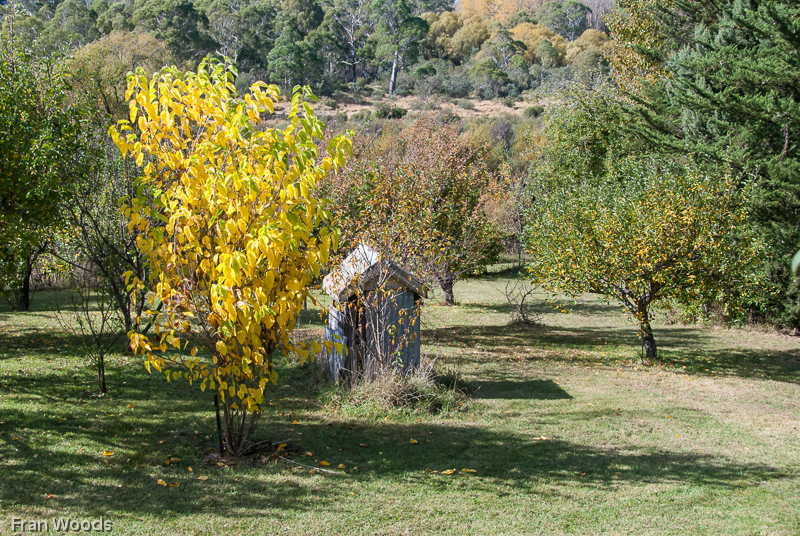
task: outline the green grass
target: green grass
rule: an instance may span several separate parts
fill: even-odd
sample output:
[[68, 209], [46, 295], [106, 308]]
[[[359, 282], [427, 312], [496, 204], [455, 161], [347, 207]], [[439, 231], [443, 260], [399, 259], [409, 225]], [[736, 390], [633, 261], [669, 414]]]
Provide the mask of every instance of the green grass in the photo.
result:
[[[53, 317], [53, 295], [40, 294], [30, 313], [0, 313], [0, 533], [10, 533], [11, 516], [28, 519], [59, 517], [111, 519], [116, 534], [745, 534], [798, 534], [800, 523], [800, 340], [767, 331], [659, 324], [654, 327], [664, 363], [641, 367], [636, 331], [615, 306], [587, 297], [555, 310], [539, 293], [535, 302], [543, 327], [510, 326], [503, 277], [489, 277], [456, 285], [457, 308], [443, 307], [433, 298], [426, 303], [423, 350], [438, 368], [457, 369], [471, 396], [463, 410], [432, 417], [391, 411], [356, 417], [319, 401], [322, 385], [315, 367], [280, 362], [280, 378], [255, 439], [289, 439], [302, 448], [294, 460], [315, 468], [324, 459], [335, 476], [264, 456], [223, 467], [202, 462], [202, 454], [214, 448], [216, 435], [210, 395], [184, 383], [148, 375], [139, 358], [121, 353], [108, 363], [110, 397], [94, 398], [94, 370], [79, 357], [77, 336], [59, 332]], [[303, 316], [305, 337], [320, 333], [320, 320], [311, 310]], [[159, 478], [178, 487], [158, 486]]]

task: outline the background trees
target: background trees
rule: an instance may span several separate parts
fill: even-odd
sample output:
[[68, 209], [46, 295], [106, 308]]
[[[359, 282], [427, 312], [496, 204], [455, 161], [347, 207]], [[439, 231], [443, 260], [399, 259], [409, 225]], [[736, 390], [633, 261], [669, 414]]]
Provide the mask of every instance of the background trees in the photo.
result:
[[761, 260], [762, 245], [755, 235], [747, 206], [753, 188], [740, 186], [741, 177], [729, 171], [705, 169], [688, 159], [672, 159], [646, 152], [624, 135], [622, 103], [613, 100], [613, 95], [579, 94], [552, 116], [546, 129], [547, 143], [529, 189], [531, 203], [527, 219], [527, 247], [532, 259], [529, 268], [534, 281], [552, 290], [572, 295], [591, 292], [620, 302], [626, 312], [638, 323], [647, 359], [656, 359], [657, 349], [651, 326], [651, 305], [662, 299], [689, 309], [713, 303], [728, 319], [738, 314], [763, 291], [763, 284], [755, 269]]
[[328, 190], [334, 202], [334, 215], [343, 227], [343, 243], [350, 249], [364, 240], [388, 259], [410, 268], [413, 273], [440, 285], [447, 305], [455, 304], [453, 285], [460, 276], [494, 262], [500, 252], [500, 234], [486, 212], [486, 204], [491, 198], [497, 180], [487, 169], [486, 149], [459, 138], [459, 123], [442, 120], [430, 114], [418, 119], [402, 130], [387, 130], [372, 144], [363, 138], [352, 163], [341, 176], [329, 182]]
[[[113, 37], [105, 44], [124, 49], [129, 57], [132, 46], [143, 56], [142, 65], [161, 63], [164, 49], [185, 68], [193, 68], [208, 52], [233, 59], [241, 76], [240, 91], [255, 79], [271, 80], [289, 89], [296, 83], [311, 83], [321, 94], [330, 95], [337, 91], [376, 91], [391, 94], [398, 93], [398, 76], [403, 73], [400, 93], [409, 93], [417, 82], [427, 96], [439, 94], [463, 97], [474, 91], [486, 98], [507, 97], [517, 98], [523, 91], [534, 89], [545, 77], [530, 75], [535, 64], [550, 72], [572, 62], [564, 60], [567, 40], [578, 40], [583, 30], [590, 27], [590, 15], [604, 12], [611, 0], [594, 0], [592, 9], [571, 0], [566, 3], [506, 0], [488, 3], [485, 9], [471, 9], [468, 2], [460, 10], [450, 1], [394, 0], [289, 0], [282, 2], [271, 0], [94, 0], [88, 4], [75, 0], [57, 0], [41, 4], [29, 3], [17, 24], [19, 33], [29, 41], [38, 40], [50, 49], [87, 56], [98, 55], [96, 41], [125, 34], [126, 42]], [[511, 41], [523, 41], [530, 51], [515, 58], [513, 67], [505, 60], [500, 68], [509, 77], [500, 83], [486, 84], [486, 71], [478, 65], [485, 57], [477, 57], [484, 43], [491, 39], [492, 56]], [[551, 46], [537, 40], [533, 47], [518, 36], [508, 39], [510, 30], [523, 24], [534, 25], [550, 34], [544, 36]], [[451, 69], [457, 76], [458, 83], [444, 84], [439, 80]], [[581, 69], [597, 64], [584, 59]], [[557, 77], [569, 79], [569, 72], [560, 72]], [[602, 23], [593, 25], [596, 31], [604, 29]], [[440, 65], [422, 64], [421, 59]]]
[[30, 284], [35, 259], [43, 251], [57, 222], [58, 206], [69, 195], [75, 179], [87, 173], [90, 162], [84, 158], [85, 137], [82, 128], [82, 109], [68, 106], [68, 83], [63, 64], [58, 58], [36, 53], [15, 39], [12, 26], [0, 33], [0, 157], [0, 289], [11, 289], [15, 308], [26, 311], [30, 304]]
[[[800, 72], [796, 51], [798, 45], [796, 26], [800, 10], [794, 3], [771, 0], [746, 2], [723, 1], [712, 3], [681, 0], [673, 2], [631, 2], [611, 20], [617, 39], [611, 59], [612, 67], [622, 66], [621, 80], [637, 105], [628, 124], [631, 134], [655, 151], [669, 155], [693, 154], [711, 166], [729, 166], [738, 172], [756, 173], [757, 179], [752, 213], [768, 248], [763, 271], [777, 290], [765, 296], [769, 303], [762, 311], [754, 303], [752, 312], [785, 325], [797, 326], [800, 321], [800, 293], [787, 268], [800, 238], [794, 216], [800, 204], [798, 149], [792, 134], [800, 127], [800, 94], [794, 81]], [[636, 79], [636, 65], [646, 74]]]

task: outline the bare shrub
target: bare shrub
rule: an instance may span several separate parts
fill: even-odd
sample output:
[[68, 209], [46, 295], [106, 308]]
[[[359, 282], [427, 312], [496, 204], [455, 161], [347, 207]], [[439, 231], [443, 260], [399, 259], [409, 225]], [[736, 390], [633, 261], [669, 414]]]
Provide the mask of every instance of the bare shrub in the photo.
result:
[[541, 325], [541, 317], [533, 310], [532, 301], [532, 297], [537, 287], [527, 280], [521, 280], [513, 279], [506, 282], [504, 294], [507, 301], [512, 308], [511, 318], [511, 322], [515, 324], [532, 325]]

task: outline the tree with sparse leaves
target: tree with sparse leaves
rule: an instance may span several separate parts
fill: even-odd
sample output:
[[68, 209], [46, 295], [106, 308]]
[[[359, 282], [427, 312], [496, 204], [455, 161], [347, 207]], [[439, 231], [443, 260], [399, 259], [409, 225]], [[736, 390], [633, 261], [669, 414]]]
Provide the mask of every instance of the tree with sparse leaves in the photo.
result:
[[459, 124], [454, 122], [442, 122], [432, 115], [425, 115], [399, 131], [389, 126], [375, 145], [361, 145], [352, 163], [328, 185], [334, 204], [334, 213], [341, 224], [344, 244], [351, 248], [364, 241], [388, 258], [408, 268], [418, 276], [441, 287], [446, 305], [455, 305], [454, 284], [460, 277], [496, 261], [501, 251], [501, 234], [487, 214], [487, 203], [496, 192], [494, 178], [486, 166], [486, 147], [472, 144], [459, 137]]
[[647, 359], [654, 360], [658, 354], [651, 324], [651, 306], [660, 300], [690, 308], [714, 302], [728, 318], [741, 314], [745, 305], [763, 292], [764, 282], [755, 269], [762, 260], [762, 244], [753, 231], [748, 205], [752, 190], [733, 173], [707, 170], [687, 159], [671, 159], [644, 152], [625, 137], [621, 122], [624, 117], [613, 97], [589, 94], [566, 102], [549, 118], [546, 143], [529, 189], [530, 207], [526, 220], [527, 243], [532, 279], [546, 288], [571, 295], [593, 293], [618, 301], [638, 325]]

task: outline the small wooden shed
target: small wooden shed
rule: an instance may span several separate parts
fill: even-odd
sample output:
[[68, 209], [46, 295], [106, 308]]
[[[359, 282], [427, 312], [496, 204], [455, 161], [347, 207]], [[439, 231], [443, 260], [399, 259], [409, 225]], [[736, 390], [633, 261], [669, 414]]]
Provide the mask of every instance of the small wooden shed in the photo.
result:
[[419, 279], [396, 264], [386, 259], [366, 244], [361, 244], [346, 258], [338, 268], [324, 278], [322, 288], [333, 300], [329, 313], [325, 334], [326, 340], [341, 343], [347, 347], [347, 352], [331, 351], [328, 356], [328, 364], [334, 382], [343, 376], [346, 381], [351, 382], [361, 377], [370, 377], [388, 365], [407, 372], [420, 364], [420, 299], [426, 296], [425, 286]]

